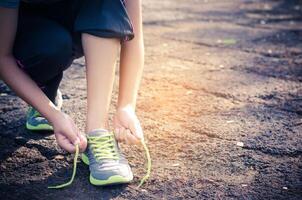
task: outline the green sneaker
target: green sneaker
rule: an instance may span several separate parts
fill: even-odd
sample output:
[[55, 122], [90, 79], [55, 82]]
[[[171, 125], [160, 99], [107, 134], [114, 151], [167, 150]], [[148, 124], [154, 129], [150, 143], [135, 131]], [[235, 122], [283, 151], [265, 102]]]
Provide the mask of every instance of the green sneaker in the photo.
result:
[[[26, 127], [28, 130], [35, 131], [52, 131], [53, 129], [53, 128], [45, 117], [42, 116], [37, 110], [30, 106], [27, 113], [26, 122]], [[63, 103], [62, 94], [60, 91], [60, 90], [57, 91], [56, 104], [59, 109], [61, 109]]]
[[30, 106], [27, 113], [26, 126], [27, 129], [33, 131], [52, 131], [53, 129], [53, 128], [50, 124], [47, 119], [42, 116], [41, 115], [37, 110]]
[[86, 150], [82, 155], [82, 160], [85, 164], [89, 165], [90, 173], [90, 180], [91, 184], [100, 186], [127, 183], [131, 182], [133, 179], [133, 175], [130, 167], [124, 155], [120, 152], [119, 147], [112, 132], [102, 129], [97, 129], [87, 134], [88, 146]]

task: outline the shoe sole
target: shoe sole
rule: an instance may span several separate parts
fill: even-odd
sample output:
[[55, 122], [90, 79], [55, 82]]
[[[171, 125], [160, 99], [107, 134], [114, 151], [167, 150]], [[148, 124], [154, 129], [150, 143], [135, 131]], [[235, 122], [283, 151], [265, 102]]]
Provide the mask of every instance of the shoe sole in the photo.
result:
[[53, 131], [53, 127], [48, 124], [40, 124], [36, 126], [34, 126], [28, 123], [28, 122], [26, 123], [26, 127], [28, 130], [35, 131]]
[[[90, 179], [89, 177], [90, 182], [92, 185], [101, 186], [113, 185], [120, 184], [128, 183], [132, 181], [133, 180], [133, 176], [128, 177], [124, 177], [119, 175], [115, 175], [108, 178], [109, 179], [103, 180], [97, 179], [92, 176], [90, 172]], [[84, 154], [82, 154], [81, 158], [84, 164], [89, 165], [89, 161], [88, 157]]]

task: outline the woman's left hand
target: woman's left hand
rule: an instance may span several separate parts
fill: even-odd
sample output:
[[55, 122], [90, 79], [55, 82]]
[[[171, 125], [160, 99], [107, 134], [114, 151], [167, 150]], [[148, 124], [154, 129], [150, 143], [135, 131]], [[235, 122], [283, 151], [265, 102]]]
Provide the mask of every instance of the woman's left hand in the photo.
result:
[[135, 113], [134, 109], [130, 106], [124, 106], [126, 107], [118, 108], [116, 113], [113, 119], [113, 124], [115, 132], [115, 136], [118, 142], [124, 142], [127, 144], [138, 144], [143, 137], [143, 131], [141, 127], [140, 123]]

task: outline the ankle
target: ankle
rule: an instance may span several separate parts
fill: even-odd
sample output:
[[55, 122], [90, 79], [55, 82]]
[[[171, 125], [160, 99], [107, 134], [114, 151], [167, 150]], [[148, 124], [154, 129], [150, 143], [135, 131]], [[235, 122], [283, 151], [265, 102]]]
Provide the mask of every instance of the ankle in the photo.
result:
[[93, 131], [94, 130], [101, 129], [105, 130], [109, 130], [109, 126], [107, 122], [105, 123], [87, 123], [86, 126], [85, 132], [88, 133]]

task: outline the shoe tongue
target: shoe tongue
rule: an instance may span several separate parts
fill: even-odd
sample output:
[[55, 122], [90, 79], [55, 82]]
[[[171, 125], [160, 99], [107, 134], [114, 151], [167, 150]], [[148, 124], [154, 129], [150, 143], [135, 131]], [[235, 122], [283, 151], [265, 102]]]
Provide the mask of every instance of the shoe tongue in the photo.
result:
[[104, 129], [95, 129], [89, 132], [88, 133], [87, 135], [91, 137], [100, 136], [111, 134], [108, 130]]

